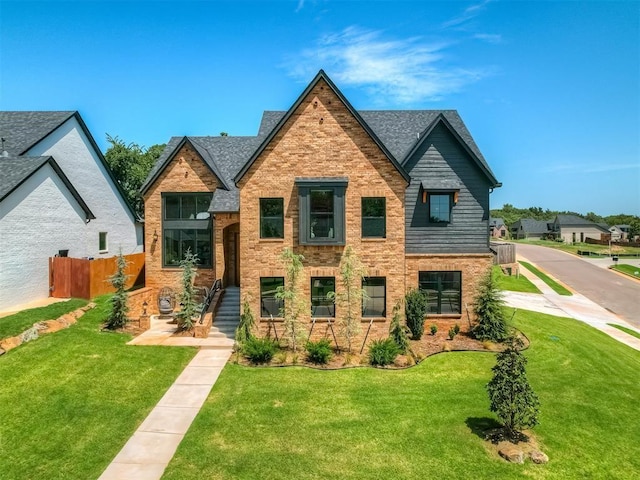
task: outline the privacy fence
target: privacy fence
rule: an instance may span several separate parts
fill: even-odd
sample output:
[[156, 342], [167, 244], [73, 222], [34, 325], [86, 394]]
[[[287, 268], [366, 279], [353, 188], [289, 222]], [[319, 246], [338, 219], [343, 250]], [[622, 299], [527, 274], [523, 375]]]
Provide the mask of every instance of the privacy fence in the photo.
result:
[[[90, 299], [103, 294], [115, 292], [109, 279], [117, 270], [117, 257], [91, 260], [87, 259], [64, 257], [50, 257], [49, 262], [49, 272], [50, 296], [58, 298], [70, 298], [68, 297]], [[125, 272], [127, 279], [126, 289], [144, 285], [144, 253], [125, 255], [127, 265]]]

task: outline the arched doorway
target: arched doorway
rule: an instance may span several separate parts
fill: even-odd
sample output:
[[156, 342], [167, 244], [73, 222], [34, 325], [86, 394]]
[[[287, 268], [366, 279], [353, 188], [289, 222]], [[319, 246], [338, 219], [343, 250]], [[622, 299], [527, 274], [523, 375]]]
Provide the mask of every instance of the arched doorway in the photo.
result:
[[223, 279], [223, 286], [240, 286], [239, 246], [239, 223], [235, 223], [228, 226], [223, 229], [223, 244], [225, 264], [225, 269]]

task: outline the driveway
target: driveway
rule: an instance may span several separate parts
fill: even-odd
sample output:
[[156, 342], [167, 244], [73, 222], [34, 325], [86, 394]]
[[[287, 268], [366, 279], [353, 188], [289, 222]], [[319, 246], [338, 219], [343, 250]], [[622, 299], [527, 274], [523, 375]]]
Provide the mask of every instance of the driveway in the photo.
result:
[[636, 328], [640, 328], [640, 282], [602, 267], [602, 261], [592, 263], [589, 261], [561, 251], [545, 247], [521, 244], [516, 244], [517, 254], [533, 263], [566, 285], [625, 320]]

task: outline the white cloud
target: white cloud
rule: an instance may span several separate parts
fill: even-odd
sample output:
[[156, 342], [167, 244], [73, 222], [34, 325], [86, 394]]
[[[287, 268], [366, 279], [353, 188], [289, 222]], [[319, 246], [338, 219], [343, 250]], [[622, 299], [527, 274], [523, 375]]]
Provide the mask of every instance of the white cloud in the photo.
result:
[[488, 75], [488, 69], [462, 67], [448, 64], [445, 50], [452, 44], [445, 42], [424, 42], [419, 38], [395, 39], [384, 39], [379, 31], [366, 30], [356, 27], [350, 27], [341, 32], [322, 37], [313, 48], [304, 49], [300, 54], [288, 59], [286, 66], [292, 76], [307, 82], [321, 67], [339, 84], [364, 88], [379, 104], [390, 103], [410, 104], [430, 100], [438, 100], [448, 94], [458, 91], [463, 87]]
[[447, 28], [457, 26], [467, 22], [475, 17], [480, 14], [486, 5], [493, 0], [484, 0], [477, 4], [472, 5], [468, 7], [459, 15], [448, 21], [442, 24], [443, 28]]

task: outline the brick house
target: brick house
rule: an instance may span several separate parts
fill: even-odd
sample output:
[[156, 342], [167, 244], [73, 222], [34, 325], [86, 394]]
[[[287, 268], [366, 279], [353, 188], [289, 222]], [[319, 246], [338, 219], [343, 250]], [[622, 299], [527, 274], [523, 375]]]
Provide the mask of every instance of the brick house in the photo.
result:
[[429, 315], [439, 319], [466, 320], [465, 304], [472, 304], [479, 276], [492, 265], [488, 234], [490, 190], [500, 186], [456, 111], [356, 111], [325, 73], [321, 70], [287, 112], [265, 112], [256, 137], [173, 137], [142, 188], [145, 204], [146, 280], [149, 287], [177, 286], [180, 274], [176, 267], [187, 246], [197, 253], [201, 261], [196, 284], [209, 285], [218, 277], [226, 287], [239, 286], [243, 298], [248, 298], [263, 332], [271, 315], [278, 322], [278, 303], [273, 297], [276, 287], [283, 284], [285, 273], [279, 257], [285, 246], [304, 256], [302, 291], [311, 307], [307, 318], [323, 321], [342, 315], [338, 308], [326, 301], [326, 293], [340, 287], [340, 262], [346, 246], [351, 246], [368, 271], [362, 283], [370, 298], [363, 307], [362, 322], [374, 321], [374, 330], [387, 331], [393, 305], [411, 288], [422, 288], [429, 296]]

